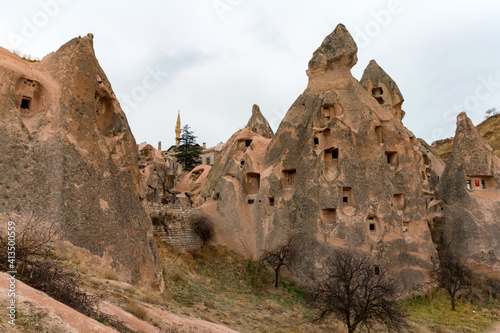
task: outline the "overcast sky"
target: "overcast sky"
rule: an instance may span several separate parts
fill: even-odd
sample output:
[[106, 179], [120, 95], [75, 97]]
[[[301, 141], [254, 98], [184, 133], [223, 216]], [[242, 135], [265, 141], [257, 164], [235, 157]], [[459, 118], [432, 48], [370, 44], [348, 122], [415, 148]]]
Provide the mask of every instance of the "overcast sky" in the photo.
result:
[[429, 142], [454, 135], [456, 114], [465, 109], [475, 124], [481, 122], [487, 109], [495, 107], [500, 110], [500, 1], [436, 1], [394, 0], [368, 1], [296, 0], [202, 0], [134, 1], [24, 0], [4, 2], [0, 14], [0, 46], [41, 58], [75, 37], [93, 33], [96, 55], [124, 109], [137, 143], [146, 141], [155, 145], [161, 139], [164, 147], [174, 144], [174, 129], [178, 109], [184, 124], [188, 124], [198, 137], [198, 143], [206, 142], [210, 146], [227, 139], [236, 131], [245, 126], [251, 114], [252, 105], [257, 103], [275, 131], [285, 113], [307, 85], [306, 68], [312, 54], [338, 23], [344, 23], [358, 44], [358, 63], [351, 72], [359, 80], [370, 59], [374, 59], [397, 83], [405, 99], [403, 106], [406, 116], [403, 122], [413, 133]]

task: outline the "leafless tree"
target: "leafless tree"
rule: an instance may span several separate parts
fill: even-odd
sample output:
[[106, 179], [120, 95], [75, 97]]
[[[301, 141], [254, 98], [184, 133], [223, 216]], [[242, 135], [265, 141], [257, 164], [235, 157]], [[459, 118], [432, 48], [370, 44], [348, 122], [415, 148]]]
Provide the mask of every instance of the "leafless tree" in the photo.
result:
[[327, 259], [321, 271], [312, 275], [312, 284], [310, 288], [311, 297], [310, 302], [311, 306], [319, 312], [314, 321], [320, 322], [332, 315], [341, 319], [346, 324], [349, 333], [354, 332], [358, 326], [364, 326], [369, 330], [376, 323], [384, 325], [388, 331], [400, 331], [406, 324], [405, 315], [400, 309], [396, 301], [399, 294], [397, 284], [382, 267], [374, 266], [373, 262], [369, 256], [349, 249], [338, 249]]
[[275, 274], [275, 281], [274, 285], [277, 289], [279, 281], [280, 269], [284, 267], [290, 268], [293, 261], [296, 257], [297, 239], [295, 236], [290, 236], [285, 243], [273, 249], [265, 251], [261, 256], [261, 261], [274, 270]]
[[163, 196], [165, 196], [167, 192], [167, 190], [173, 187], [174, 185], [174, 178], [175, 180], [174, 170], [167, 165], [165, 164], [158, 163], [154, 165], [153, 169], [155, 177], [157, 181], [161, 186], [163, 190]]
[[452, 310], [456, 311], [456, 296], [459, 291], [465, 289], [470, 286], [470, 282], [472, 278], [472, 271], [466, 267], [460, 259], [460, 258], [453, 254], [448, 245], [445, 245], [439, 252], [439, 258], [434, 258], [433, 265], [432, 275], [438, 283], [440, 287], [444, 288], [450, 294], [451, 300]]

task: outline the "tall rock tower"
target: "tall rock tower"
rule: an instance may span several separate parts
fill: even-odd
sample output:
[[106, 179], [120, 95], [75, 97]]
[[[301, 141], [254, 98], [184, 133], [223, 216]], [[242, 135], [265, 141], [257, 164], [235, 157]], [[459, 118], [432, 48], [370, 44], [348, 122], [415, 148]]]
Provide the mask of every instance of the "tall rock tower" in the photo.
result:
[[181, 126], [180, 111], [178, 111], [178, 115], [176, 125], [175, 131], [176, 135], [176, 146], [179, 146], [180, 144], [181, 131]]
[[453, 252], [459, 256], [475, 263], [474, 267], [479, 268], [483, 267], [488, 271], [500, 271], [500, 161], [489, 144], [484, 140], [465, 113], [463, 112], [457, 116], [457, 126], [453, 146], [453, 151], [439, 183], [438, 191], [445, 204], [441, 207], [444, 218], [444, 224], [439, 229], [442, 233], [440, 241], [445, 245], [450, 247]]
[[[225, 233], [224, 240], [242, 253], [250, 253], [256, 257], [265, 249], [272, 248], [285, 241], [288, 236], [294, 234], [301, 239], [303, 247], [300, 271], [319, 266], [335, 247], [348, 247], [371, 253], [378, 264], [392, 270], [408, 288], [418, 289], [426, 280], [431, 256], [436, 253], [427, 224], [426, 200], [423, 189], [428, 183], [425, 162], [418, 141], [401, 123], [401, 115], [393, 112], [393, 104], [399, 109], [403, 97], [391, 102], [391, 107], [384, 107], [352, 76], [350, 69], [357, 63], [357, 46], [345, 27], [339, 24], [314, 53], [308, 68], [309, 83], [304, 93], [297, 98], [282, 121], [275, 135], [267, 139], [253, 132], [253, 128], [245, 128], [230, 139], [220, 165], [215, 166], [217, 181], [207, 185], [215, 194], [215, 209], [220, 218], [219, 227]], [[369, 77], [374, 85], [387, 82], [386, 78]], [[395, 86], [389, 85], [387, 92], [396, 91]]]
[[73, 39], [39, 62], [30, 63], [0, 47], [0, 116], [3, 122], [0, 126], [2, 163], [10, 166], [3, 172], [0, 192], [4, 194], [0, 208], [0, 227], [9, 220], [16, 222], [19, 230], [30, 220], [41, 226], [54, 223], [59, 227], [59, 239], [70, 242], [78, 251], [82, 250], [89, 265], [102, 265], [104, 269], [114, 272], [121, 280], [163, 290], [162, 268], [150, 218], [142, 196], [141, 181], [137, 163], [138, 157], [136, 143], [120, 105], [105, 74], [96, 59], [93, 46], [93, 35]]

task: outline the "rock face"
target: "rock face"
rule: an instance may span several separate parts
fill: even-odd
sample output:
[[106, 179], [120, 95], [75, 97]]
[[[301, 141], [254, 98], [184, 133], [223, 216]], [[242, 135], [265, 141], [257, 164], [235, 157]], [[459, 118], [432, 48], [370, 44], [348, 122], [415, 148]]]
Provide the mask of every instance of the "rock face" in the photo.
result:
[[149, 201], [158, 201], [164, 196], [163, 189], [170, 189], [174, 187], [175, 171], [177, 168], [176, 162], [170, 157], [166, 157], [158, 150], [151, 145], [146, 143], [142, 143], [137, 146], [139, 157], [139, 167], [141, 178], [142, 188], [142, 192]]
[[195, 204], [198, 206], [206, 202], [206, 198], [203, 198], [199, 196], [202, 184], [205, 182], [211, 170], [211, 166], [207, 165], [199, 165], [190, 172], [181, 178], [175, 189], [177, 191], [183, 193], [188, 193], [191, 195], [197, 196]]
[[439, 173], [431, 165], [432, 161], [423, 157], [425, 147], [405, 128], [389, 108], [381, 106], [351, 74], [350, 69], [357, 61], [357, 46], [343, 25], [339, 25], [324, 41], [309, 63], [309, 83], [304, 93], [294, 102], [272, 139], [268, 140], [246, 128], [236, 133], [229, 141], [221, 163], [215, 165], [207, 180], [204, 196], [213, 193], [213, 201], [203, 206], [218, 218], [223, 240], [243, 253], [255, 257], [263, 250], [281, 244], [290, 234], [300, 234], [303, 246], [303, 265], [299, 271], [320, 264], [334, 247], [351, 247], [372, 253], [379, 263], [397, 273], [408, 288], [417, 288], [425, 281], [430, 262], [429, 257], [436, 253], [427, 224], [427, 196], [432, 195], [432, 185], [427, 173]]
[[441, 239], [444, 244], [449, 244], [453, 252], [478, 264], [487, 266], [496, 270], [500, 270], [500, 222], [498, 218], [500, 214], [500, 189], [498, 185], [500, 181], [500, 159], [496, 157], [492, 148], [481, 136], [464, 112], [457, 116], [457, 127], [453, 145], [453, 150], [440, 181], [438, 192], [445, 204], [443, 208], [444, 225], [442, 229]]
[[401, 121], [403, 118], [405, 113], [401, 108], [404, 99], [397, 85], [391, 77], [377, 64], [375, 60], [371, 60], [364, 72], [360, 82], [363, 87], [373, 96], [382, 107], [392, 113], [393, 117]]
[[246, 127], [234, 134], [227, 142], [218, 159], [204, 183], [200, 191], [200, 195], [207, 203], [201, 207], [206, 211], [213, 214], [217, 222], [215, 226], [216, 230], [215, 234], [219, 242], [230, 245], [248, 257], [255, 258], [262, 248], [264, 236], [260, 220], [261, 211], [255, 211], [254, 207], [264, 208], [268, 198], [262, 195], [260, 191], [260, 178], [263, 171], [262, 160], [270, 140], [256, 133]]
[[264, 138], [271, 139], [274, 135], [273, 131], [270, 126], [266, 118], [262, 114], [258, 105], [254, 105], [252, 109], [252, 116], [246, 126], [253, 132], [258, 134], [264, 137]]
[[138, 158], [135, 141], [131, 133], [126, 119], [107, 79], [94, 54], [92, 35], [81, 38], [75, 38], [39, 62], [33, 63], [26, 62], [4, 49], [0, 49], [0, 108], [2, 145], [0, 145], [1, 162], [4, 168], [0, 189], [3, 196], [0, 208], [2, 220], [10, 219], [17, 222], [19, 227], [31, 218], [38, 224], [56, 222], [60, 228], [62, 238], [100, 258], [102, 265], [111, 269], [123, 280], [159, 289], [163, 288], [162, 274], [151, 223], [141, 197], [141, 183], [137, 165]]
[[[486, 141], [494, 150], [496, 156], [500, 158], [500, 114], [496, 114], [487, 118], [482, 122], [476, 126], [477, 130]], [[432, 147], [436, 150], [441, 158], [446, 162], [447, 162], [452, 153], [453, 147], [453, 138], [446, 138], [448, 139], [439, 140], [432, 143]]]

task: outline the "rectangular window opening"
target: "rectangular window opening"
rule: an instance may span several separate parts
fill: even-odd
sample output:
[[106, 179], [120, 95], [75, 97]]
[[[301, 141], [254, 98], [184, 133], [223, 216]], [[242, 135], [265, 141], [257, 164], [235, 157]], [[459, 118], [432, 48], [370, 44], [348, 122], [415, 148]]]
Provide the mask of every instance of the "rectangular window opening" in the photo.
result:
[[398, 157], [397, 152], [386, 152], [387, 162], [389, 164], [392, 166], [394, 166], [398, 165]]
[[376, 134], [377, 138], [377, 140], [379, 143], [383, 143], [383, 131], [382, 126], [376, 126], [375, 129]]
[[21, 103], [21, 109], [25, 109], [28, 110], [30, 109], [31, 99], [23, 97]]
[[275, 205], [275, 201], [274, 197], [270, 197], [269, 200], [269, 205], [270, 207], [274, 207]]
[[335, 224], [337, 219], [337, 215], [336, 208], [326, 208], [321, 210], [321, 219], [323, 223], [328, 224]]
[[290, 169], [292, 170], [284, 170], [283, 173], [282, 178], [283, 176], [283, 186], [286, 188], [290, 188], [295, 186], [296, 180], [296, 170], [294, 169]]
[[351, 187], [343, 187], [342, 190], [342, 201], [344, 206], [353, 206], [354, 204], [354, 199], [352, 189]]
[[248, 199], [248, 204], [254, 204], [254, 199]]

